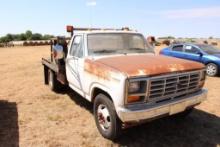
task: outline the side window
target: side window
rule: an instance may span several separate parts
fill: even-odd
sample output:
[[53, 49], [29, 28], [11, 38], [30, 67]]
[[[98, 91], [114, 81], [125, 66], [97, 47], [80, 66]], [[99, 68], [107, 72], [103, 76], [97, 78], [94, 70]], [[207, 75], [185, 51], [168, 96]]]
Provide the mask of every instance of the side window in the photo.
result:
[[183, 50], [183, 45], [177, 45], [173, 47], [172, 50], [175, 51], [182, 52]]
[[72, 44], [71, 49], [69, 54], [72, 56], [79, 57], [79, 58], [83, 57], [83, 49], [82, 36], [75, 36]]
[[196, 54], [198, 51], [198, 49], [192, 46], [189, 46], [189, 45], [185, 47], [185, 52], [188, 53], [192, 53]]

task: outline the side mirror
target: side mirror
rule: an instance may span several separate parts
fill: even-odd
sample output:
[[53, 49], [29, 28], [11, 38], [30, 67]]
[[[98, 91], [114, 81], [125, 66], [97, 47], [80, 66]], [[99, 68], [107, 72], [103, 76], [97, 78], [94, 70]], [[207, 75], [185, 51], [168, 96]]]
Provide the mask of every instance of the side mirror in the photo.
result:
[[203, 53], [199, 51], [196, 53], [201, 56], [200, 57], [204, 56], [203, 55]]

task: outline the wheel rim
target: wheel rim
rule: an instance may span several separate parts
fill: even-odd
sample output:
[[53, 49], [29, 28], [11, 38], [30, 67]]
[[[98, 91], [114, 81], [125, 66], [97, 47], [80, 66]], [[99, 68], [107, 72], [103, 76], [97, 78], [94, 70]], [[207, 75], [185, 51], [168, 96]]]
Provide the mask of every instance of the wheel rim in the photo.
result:
[[110, 114], [108, 109], [105, 105], [101, 104], [98, 106], [97, 115], [99, 124], [101, 128], [105, 131], [106, 131], [111, 127], [111, 123]]
[[51, 88], [53, 85], [53, 78], [52, 80], [53, 76], [52, 78], [52, 72], [50, 70], [49, 75], [49, 84]]
[[212, 75], [212, 76], [216, 74], [217, 71], [216, 66], [211, 64], [212, 65], [208, 65], [207, 68], [207, 73], [208, 75]]

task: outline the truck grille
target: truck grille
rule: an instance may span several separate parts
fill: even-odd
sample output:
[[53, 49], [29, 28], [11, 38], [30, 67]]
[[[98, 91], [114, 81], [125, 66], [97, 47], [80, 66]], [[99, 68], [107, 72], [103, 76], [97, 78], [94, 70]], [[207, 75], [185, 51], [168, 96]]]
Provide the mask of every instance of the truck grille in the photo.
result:
[[148, 103], [149, 105], [162, 102], [171, 100], [181, 98], [184, 96], [191, 94], [200, 90], [204, 84], [205, 80], [205, 70], [196, 70], [198, 71], [182, 72], [183, 73], [170, 74], [159, 76], [138, 78], [129, 79], [127, 86], [129, 86], [129, 83], [134, 82], [139, 82], [140, 88], [141, 86], [140, 90], [134, 93], [129, 93], [129, 91], [127, 91], [126, 99], [127, 98], [134, 98], [138, 97], [140, 99], [136, 102], [132, 102], [132, 104], [139, 103]]
[[186, 94], [193, 91], [197, 90], [199, 86], [200, 78], [200, 72], [193, 72], [189, 73], [185, 73], [177, 75], [168, 76], [160, 78], [153, 78], [149, 79], [149, 87], [147, 95], [147, 99], [150, 101], [154, 99], [162, 99], [167, 97], [178, 96], [182, 94]]

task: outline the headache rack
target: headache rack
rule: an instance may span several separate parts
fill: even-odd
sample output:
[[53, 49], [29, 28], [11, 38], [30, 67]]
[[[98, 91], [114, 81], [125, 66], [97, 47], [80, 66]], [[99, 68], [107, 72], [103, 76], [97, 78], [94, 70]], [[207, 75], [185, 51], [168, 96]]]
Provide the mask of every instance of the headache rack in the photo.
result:
[[76, 31], [97, 31], [98, 30], [103, 31], [101, 30], [106, 31], [104, 30], [108, 31], [106, 30], [122, 31], [133, 31], [128, 28], [130, 27], [124, 27], [117, 29], [119, 28], [94, 28], [90, 27], [92, 28], [87, 27], [89, 28], [84, 27], [86, 28], [80, 27], [74, 27], [70, 25], [69, 24], [66, 28], [67, 32], [71, 33], [71, 36], [73, 36], [73, 32]]

